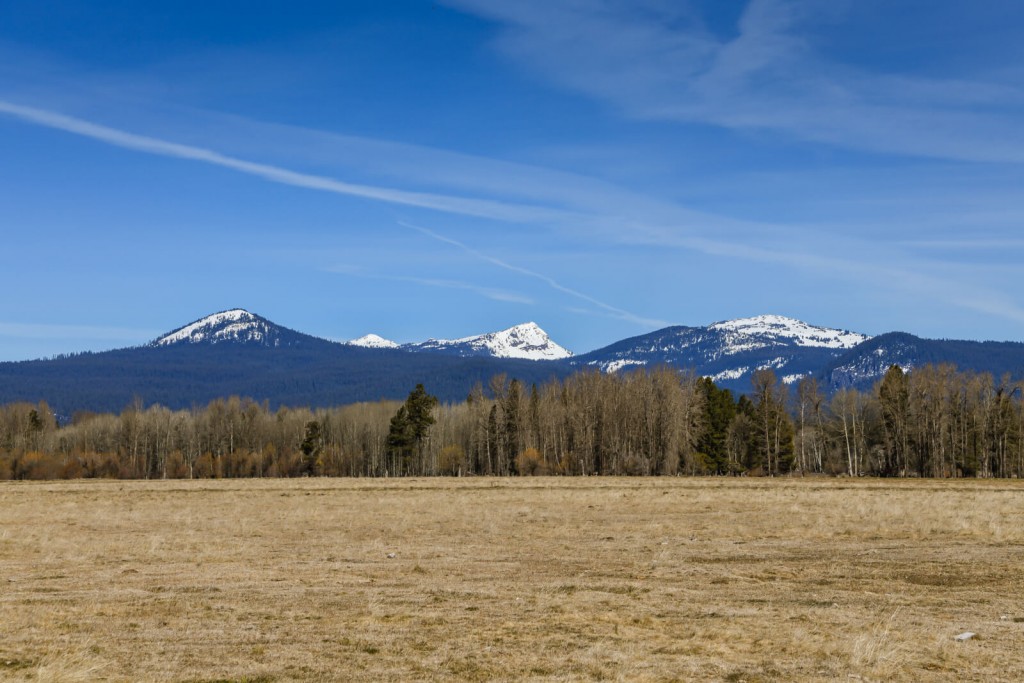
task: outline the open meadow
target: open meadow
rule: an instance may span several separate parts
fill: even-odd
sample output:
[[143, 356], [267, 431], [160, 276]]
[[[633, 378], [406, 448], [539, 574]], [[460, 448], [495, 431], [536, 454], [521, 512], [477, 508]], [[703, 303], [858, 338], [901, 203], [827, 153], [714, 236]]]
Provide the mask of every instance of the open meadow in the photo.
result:
[[[629, 681], [1024, 680], [1024, 481], [961, 480], [594, 478], [340, 479], [12, 483], [0, 484], [0, 681], [134, 681], [625, 680]], [[963, 643], [953, 638], [966, 630], [978, 634]]]

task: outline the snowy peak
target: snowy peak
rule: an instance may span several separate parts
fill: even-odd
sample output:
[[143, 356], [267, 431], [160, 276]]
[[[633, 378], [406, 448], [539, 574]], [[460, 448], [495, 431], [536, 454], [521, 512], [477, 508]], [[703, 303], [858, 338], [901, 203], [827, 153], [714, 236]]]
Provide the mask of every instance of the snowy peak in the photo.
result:
[[570, 357], [572, 353], [552, 341], [544, 331], [534, 323], [527, 323], [497, 332], [451, 340], [433, 339], [420, 343], [400, 344], [373, 333], [345, 342], [330, 342], [284, 328], [239, 307], [207, 316], [164, 335], [149, 343], [149, 347], [167, 347], [189, 345], [241, 344], [249, 346], [272, 347], [308, 346], [321, 344], [415, 352], [429, 352], [466, 357], [488, 357], [508, 359], [557, 360]]
[[166, 346], [182, 343], [196, 344], [201, 343], [216, 343], [220, 341], [248, 341], [261, 338], [263, 332], [258, 317], [242, 309], [232, 309], [207, 316], [159, 338], [152, 342], [150, 346]]
[[345, 342], [346, 345], [380, 349], [398, 349], [411, 352], [424, 352], [467, 357], [486, 357], [537, 360], [558, 360], [570, 357], [572, 353], [554, 342], [550, 338], [536, 323], [530, 322], [511, 327], [505, 330], [455, 339], [429, 339], [423, 342], [400, 344], [375, 334], [368, 334], [360, 338]]
[[736, 345], [742, 350], [760, 347], [770, 344], [778, 344], [835, 349], [849, 349], [869, 339], [866, 335], [844, 330], [813, 326], [798, 320], [778, 315], [762, 315], [753, 317], [720, 322], [710, 325], [708, 329], [723, 332], [729, 339], [730, 346]]
[[503, 358], [520, 358], [534, 360], [554, 360], [566, 358], [572, 356], [571, 352], [552, 341], [545, 331], [539, 327], [536, 323], [528, 322], [501, 331], [480, 336], [472, 342], [488, 349], [493, 356]]
[[379, 348], [395, 349], [400, 347], [400, 344], [372, 333], [363, 336], [359, 338], [348, 341], [345, 345], [369, 348]]
[[165, 347], [183, 345], [192, 345], [241, 344], [270, 347], [291, 346], [301, 342], [306, 336], [279, 326], [259, 316], [242, 309], [231, 309], [207, 316], [158, 338], [148, 345], [152, 347]]
[[735, 391], [744, 392], [749, 390], [751, 377], [759, 370], [771, 369], [784, 384], [792, 384], [807, 376], [815, 376], [824, 367], [868, 340], [867, 336], [848, 331], [810, 325], [796, 319], [773, 315], [761, 316], [718, 322], [706, 327], [671, 327], [622, 341], [575, 358], [571, 362], [577, 366], [590, 365], [608, 372], [622, 371], [638, 365], [654, 366], [665, 365], [693, 371]]
[[451, 340], [433, 339], [417, 344], [409, 344], [401, 347], [413, 351], [431, 351], [463, 356], [485, 356], [534, 360], [557, 360], [571, 357], [572, 353], [551, 340], [549, 336], [536, 323], [528, 322], [497, 332]]

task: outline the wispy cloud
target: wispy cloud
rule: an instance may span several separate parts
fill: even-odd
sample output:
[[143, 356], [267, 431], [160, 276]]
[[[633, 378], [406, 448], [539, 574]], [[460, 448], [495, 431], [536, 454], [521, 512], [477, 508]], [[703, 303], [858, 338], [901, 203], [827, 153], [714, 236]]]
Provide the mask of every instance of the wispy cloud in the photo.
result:
[[489, 299], [501, 302], [528, 305], [534, 305], [534, 300], [527, 296], [516, 292], [482, 286], [458, 280], [409, 276], [389, 275], [369, 272], [364, 268], [347, 264], [340, 264], [323, 269], [327, 272], [369, 279], [408, 283], [421, 286], [445, 288], [470, 291]]
[[948, 305], [1017, 322], [1024, 322], [1024, 308], [1005, 294], [960, 278], [951, 277], [949, 273], [938, 274], [931, 272], [928, 264], [922, 264], [905, 257], [898, 261], [850, 259], [840, 251], [837, 256], [772, 250], [754, 246], [734, 244], [723, 247], [720, 243], [700, 244], [700, 240], [683, 238], [678, 242], [680, 246], [747, 260], [773, 263], [819, 274], [824, 278], [838, 278], [864, 286], [879, 286], [887, 290], [913, 293], [922, 300], [938, 299]]
[[1010, 250], [1024, 249], [1024, 239], [981, 238], [973, 239], [952, 239], [930, 240], [907, 240], [899, 243], [904, 246], [924, 249], [947, 250]]
[[867, 151], [969, 161], [1024, 162], [1024, 132], [1018, 122], [1024, 109], [1024, 91], [1016, 84], [963, 79], [930, 79], [895, 73], [876, 73], [829, 61], [815, 51], [809, 38], [816, 21], [835, 18], [837, 3], [788, 0], [750, 0], [738, 22], [736, 36], [724, 40], [705, 30], [688, 3], [637, 3], [621, 0], [587, 4], [570, 0], [527, 0], [500, 4], [489, 0], [442, 0], [448, 4], [501, 23], [506, 27], [495, 44], [503, 53], [563, 86], [612, 103], [632, 117], [713, 124], [724, 128], [779, 131], [793, 138]]
[[484, 253], [452, 238], [442, 235], [426, 228], [405, 222], [399, 222], [404, 226], [417, 231], [433, 239], [456, 247], [478, 259], [514, 273], [538, 280], [557, 291], [587, 302], [599, 308], [607, 315], [632, 322], [643, 326], [654, 327], [661, 327], [669, 325], [665, 321], [643, 317], [618, 307], [608, 304], [580, 291], [564, 286], [549, 276], [529, 269], [512, 264]]
[[[304, 173], [278, 165], [254, 162], [208, 149], [124, 131], [66, 115], [0, 100], [0, 112], [29, 123], [71, 133], [130, 150], [209, 164], [285, 185], [514, 224], [528, 224], [590, 240], [684, 250], [754, 263], [777, 264], [858, 284], [870, 273], [887, 282], [887, 286], [916, 297], [941, 298], [949, 304], [1015, 321], [1022, 317], [1020, 307], [997, 292], [944, 275], [929, 275], [927, 271], [943, 264], [916, 262], [895, 248], [882, 257], [876, 245], [849, 237], [822, 241], [812, 228], [739, 220], [689, 209], [673, 202], [652, 198], [573, 174], [538, 171], [538, 177], [547, 180], [557, 176], [561, 182], [524, 181], [519, 189], [525, 195], [562, 206], [548, 206], [513, 200], [482, 199], [446, 194], [408, 191], [396, 188], [346, 182], [327, 176]], [[591, 304], [606, 315], [648, 328], [667, 325], [666, 321], [642, 316], [567, 286], [545, 274], [498, 259], [456, 240], [410, 224], [410, 228], [461, 249], [478, 259], [541, 282], [560, 293]], [[503, 172], [514, 168], [516, 177], [528, 180], [531, 168], [438, 152], [453, 169], [466, 162], [461, 171], [451, 171], [451, 183], [476, 191], [499, 190]], [[473, 289], [494, 300], [524, 302], [528, 297], [461, 282], [456, 288]], [[420, 156], [431, 153], [425, 148], [419, 148]], [[423, 170], [417, 181], [430, 176]], [[444, 286], [436, 279], [431, 286]]]
[[211, 150], [120, 130], [74, 117], [0, 100], [0, 112], [30, 123], [82, 136], [123, 148], [156, 155], [194, 161], [221, 167], [281, 184], [309, 189], [470, 216], [509, 221], [527, 221], [552, 220], [565, 217], [563, 212], [522, 204], [510, 204], [496, 201], [405, 191], [398, 189], [351, 183], [324, 176], [304, 173], [268, 164], [258, 163], [222, 154]]
[[[116, 146], [152, 154], [201, 162], [259, 177], [274, 182], [316, 190], [460, 214], [509, 221], [566, 219], [568, 212], [516, 204], [407, 191], [350, 183], [322, 176], [302, 173], [276, 166], [243, 160], [206, 149], [124, 131], [56, 113], [20, 105], [0, 100], [0, 111], [28, 122], [91, 138]], [[586, 294], [563, 285], [546, 275], [507, 263], [479, 252], [457, 241], [410, 224], [403, 224], [439, 240], [457, 246], [479, 258], [510, 271], [540, 280], [555, 290], [586, 301], [619, 318], [647, 326], [664, 325], [664, 321], [649, 319], [600, 301]], [[498, 300], [513, 301], [514, 296], [463, 283], [439, 280], [431, 281], [424, 280], [419, 283], [476, 290]]]

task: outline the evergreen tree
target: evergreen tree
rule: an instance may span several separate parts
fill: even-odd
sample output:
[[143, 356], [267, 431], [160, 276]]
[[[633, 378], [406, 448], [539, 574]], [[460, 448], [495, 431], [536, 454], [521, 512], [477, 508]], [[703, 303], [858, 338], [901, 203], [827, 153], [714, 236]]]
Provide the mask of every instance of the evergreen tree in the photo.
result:
[[[437, 398], [427, 393], [422, 384], [417, 384], [415, 389], [408, 395], [405, 403], [391, 420], [388, 438], [388, 452], [400, 466], [401, 473], [408, 474], [414, 470], [423, 471], [423, 453], [429, 430], [436, 420], [432, 413], [438, 402]], [[414, 453], [418, 457], [414, 468], [413, 457]]]
[[486, 474], [492, 474], [495, 470], [502, 472], [502, 463], [500, 455], [497, 410], [497, 404], [493, 404], [488, 415], [486, 440], [488, 459], [488, 465], [490, 470]]
[[519, 455], [520, 445], [521, 396], [522, 392], [519, 380], [513, 379], [503, 402], [505, 440], [509, 474], [518, 475], [517, 456]]
[[729, 389], [719, 389], [709, 377], [698, 379], [698, 388], [704, 396], [704, 429], [697, 443], [697, 452], [703, 456], [705, 466], [719, 475], [729, 472], [729, 455], [727, 441], [730, 427], [737, 413], [737, 406]]
[[530, 444], [533, 448], [540, 449], [541, 443], [541, 415], [540, 398], [536, 383], [532, 384], [529, 402]]
[[413, 441], [416, 446], [420, 447], [428, 435], [429, 429], [436, 421], [432, 412], [439, 402], [435, 396], [428, 394], [422, 384], [417, 384], [415, 388], [406, 399], [405, 406], [410, 426]]
[[301, 473], [305, 476], [314, 476], [320, 473], [320, 456], [322, 449], [322, 435], [320, 422], [313, 420], [306, 423], [304, 438], [300, 446], [300, 450], [302, 454], [301, 467]]
[[391, 419], [387, 439], [387, 450], [391, 464], [390, 469], [399, 476], [404, 473], [401, 470], [410, 458], [414, 442], [411, 424], [406, 406], [402, 405]]
[[37, 410], [33, 408], [28, 412], [28, 431], [31, 433], [43, 432], [43, 424], [40, 418]]

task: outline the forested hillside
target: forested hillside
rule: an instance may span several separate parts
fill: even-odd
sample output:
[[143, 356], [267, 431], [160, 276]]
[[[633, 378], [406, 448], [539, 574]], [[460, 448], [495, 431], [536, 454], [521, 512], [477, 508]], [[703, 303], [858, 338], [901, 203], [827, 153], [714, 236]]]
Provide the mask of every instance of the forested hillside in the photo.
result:
[[117, 413], [77, 413], [68, 425], [59, 425], [47, 404], [15, 403], [0, 408], [0, 478], [120, 477], [129, 478], [279, 476], [592, 475], [807, 474], [958, 477], [1024, 476], [1024, 404], [1021, 383], [941, 366], [926, 366], [907, 374], [895, 366], [869, 391], [845, 389], [827, 397], [814, 379], [805, 378], [790, 388], [769, 369], [755, 372], [749, 396], [717, 387], [710, 379], [664, 367], [611, 374], [591, 370], [540, 383], [529, 383], [500, 374], [476, 386], [464, 401], [441, 402], [420, 384], [404, 400], [359, 403], [331, 409], [284, 408], [240, 398], [216, 399], [202, 408], [178, 410], [136, 402]]
[[400, 350], [359, 348], [321, 341], [306, 346], [281, 348], [239, 344], [195, 345], [135, 348], [62, 357], [57, 359], [0, 364], [0, 403], [46, 401], [63, 420], [78, 411], [118, 412], [138, 398], [146, 405], [156, 404], [175, 409], [185, 409], [231, 395], [248, 396], [260, 402], [267, 400], [274, 409], [283, 405], [302, 405], [318, 408], [386, 398], [401, 399], [417, 382], [424, 382], [445, 401], [462, 401], [475, 382], [484, 382], [495, 373], [510, 372], [532, 383], [567, 374], [569, 369], [557, 364], [481, 357], [466, 358], [405, 352]]
[[475, 384], [501, 373], [518, 378], [523, 385], [543, 384], [579, 372], [599, 369], [612, 374], [664, 366], [710, 378], [719, 387], [750, 396], [756, 373], [771, 369], [792, 393], [799, 381], [814, 377], [828, 396], [850, 386], [867, 392], [894, 363], [905, 369], [950, 362], [967, 371], [1024, 377], [1024, 343], [929, 340], [898, 332], [872, 337], [845, 330], [816, 326], [782, 316], [768, 315], [725, 321], [702, 327], [668, 327], [574, 357], [532, 322], [472, 337], [400, 345], [372, 336], [342, 344], [296, 331], [239, 308], [212, 314], [169, 332], [145, 346], [32, 361], [0, 363], [0, 403], [46, 401], [62, 421], [79, 411], [118, 412], [138, 398], [144, 404], [184, 409], [236, 394], [267, 402], [273, 410], [281, 406], [307, 406], [314, 409], [382, 399], [401, 400], [416, 383], [423, 383], [444, 403], [462, 402]]
[[869, 389], [894, 364], [908, 370], [929, 365], [949, 364], [978, 373], [988, 373], [998, 377], [1008, 374], [1014, 377], [1024, 377], [1024, 344], [1017, 342], [954, 340], [931, 340], [900, 332], [891, 332], [867, 340], [825, 365], [818, 375], [828, 390], [850, 387]]

